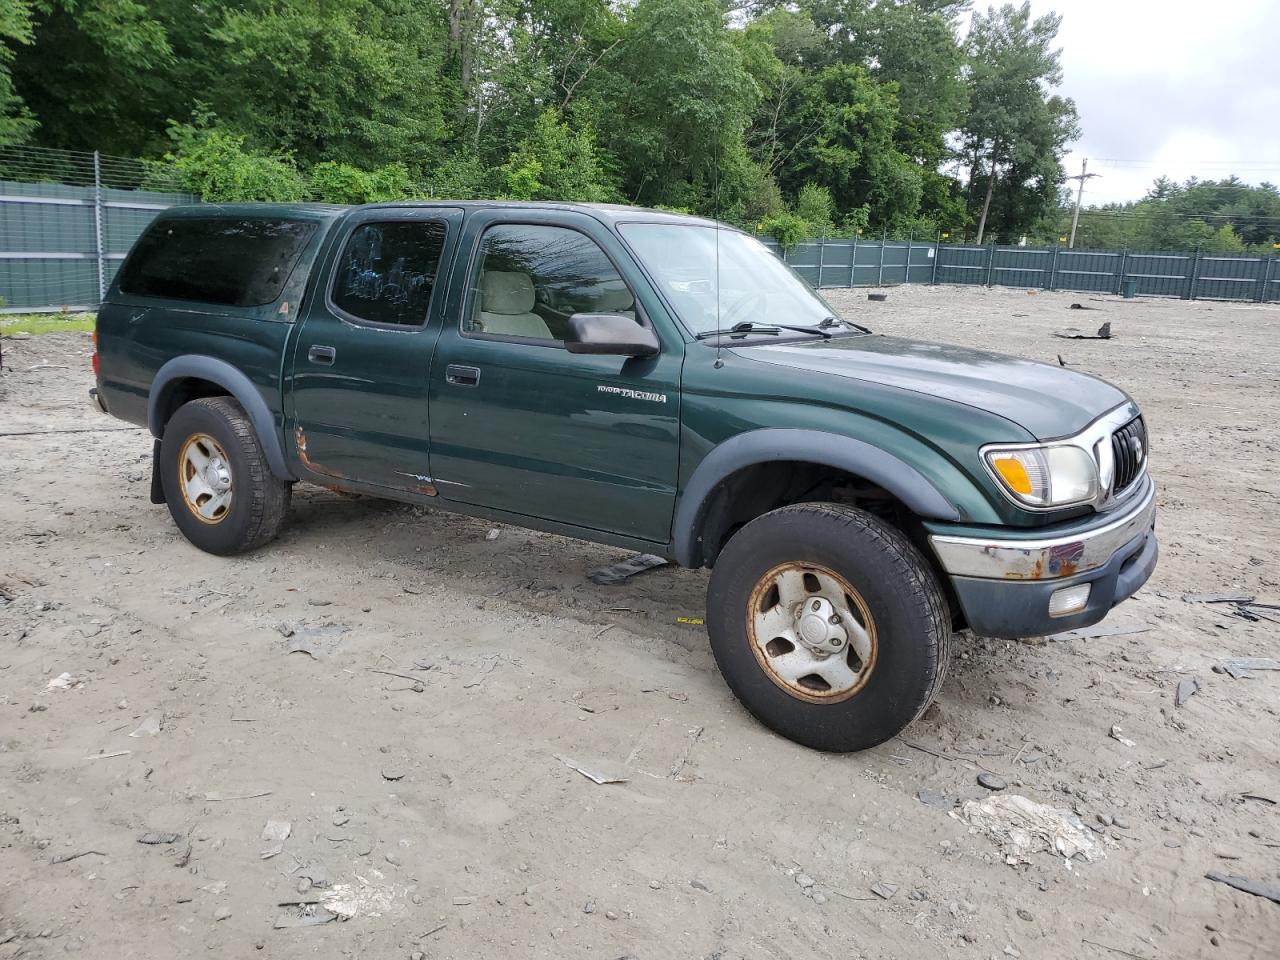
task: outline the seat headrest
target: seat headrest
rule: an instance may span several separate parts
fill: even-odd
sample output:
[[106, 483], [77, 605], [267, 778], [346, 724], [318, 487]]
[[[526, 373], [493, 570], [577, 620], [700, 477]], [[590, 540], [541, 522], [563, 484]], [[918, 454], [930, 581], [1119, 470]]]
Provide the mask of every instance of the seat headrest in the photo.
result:
[[482, 274], [480, 283], [481, 301], [481, 310], [485, 312], [506, 315], [524, 314], [530, 312], [535, 303], [535, 291], [531, 277], [523, 273], [485, 270]]
[[597, 289], [598, 298], [596, 308], [603, 312], [631, 310], [634, 305], [634, 297], [622, 280], [604, 282]]

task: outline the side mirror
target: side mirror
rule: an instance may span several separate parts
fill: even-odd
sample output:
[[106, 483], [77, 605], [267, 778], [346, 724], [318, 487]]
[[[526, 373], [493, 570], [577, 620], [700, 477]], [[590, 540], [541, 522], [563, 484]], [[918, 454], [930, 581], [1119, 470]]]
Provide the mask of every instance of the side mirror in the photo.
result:
[[591, 354], [636, 357], [648, 357], [659, 353], [660, 344], [653, 330], [628, 317], [614, 314], [577, 313], [570, 317], [568, 323], [569, 329], [564, 344], [568, 352], [578, 354]]

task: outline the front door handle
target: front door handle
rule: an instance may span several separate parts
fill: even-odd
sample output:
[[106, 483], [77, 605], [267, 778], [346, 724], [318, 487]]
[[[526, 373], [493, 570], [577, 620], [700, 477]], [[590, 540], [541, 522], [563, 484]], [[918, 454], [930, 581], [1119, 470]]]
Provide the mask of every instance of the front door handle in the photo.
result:
[[449, 364], [446, 369], [446, 381], [453, 385], [473, 387], [478, 385], [481, 371], [476, 367]]
[[331, 365], [335, 362], [336, 356], [336, 349], [330, 345], [311, 345], [308, 351], [308, 358], [310, 362], [325, 365]]

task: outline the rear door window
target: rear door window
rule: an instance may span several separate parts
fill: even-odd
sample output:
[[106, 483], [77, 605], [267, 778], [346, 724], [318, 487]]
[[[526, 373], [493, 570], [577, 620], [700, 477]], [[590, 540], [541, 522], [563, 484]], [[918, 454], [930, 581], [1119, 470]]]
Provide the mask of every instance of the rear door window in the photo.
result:
[[317, 225], [311, 221], [253, 218], [177, 218], [160, 220], [153, 224], [137, 243], [121, 271], [120, 291], [131, 295], [185, 300], [239, 307], [268, 305], [277, 299]]
[[339, 258], [331, 295], [333, 306], [348, 317], [358, 321], [399, 326], [420, 326], [425, 323], [447, 233], [442, 221], [398, 220], [362, 223], [353, 230]]

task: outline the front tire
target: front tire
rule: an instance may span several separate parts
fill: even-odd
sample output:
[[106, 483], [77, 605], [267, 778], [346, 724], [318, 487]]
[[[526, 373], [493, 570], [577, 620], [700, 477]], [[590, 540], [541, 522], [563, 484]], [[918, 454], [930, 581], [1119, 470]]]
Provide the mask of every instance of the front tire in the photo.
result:
[[708, 589], [707, 624], [715, 660], [733, 693], [759, 721], [782, 736], [815, 749], [845, 753], [875, 746], [900, 733], [928, 707], [944, 679], [951, 631], [945, 600], [936, 578], [918, 550], [896, 529], [863, 510], [839, 504], [803, 503], [778, 509], [753, 520], [734, 535], [717, 558]]
[[181, 406], [166, 424], [159, 455], [162, 487], [173, 520], [190, 543], [207, 552], [224, 556], [250, 551], [274, 539], [283, 525], [291, 498], [291, 485], [276, 478], [270, 471], [263, 448], [243, 407], [231, 397], [214, 397], [195, 400]]

